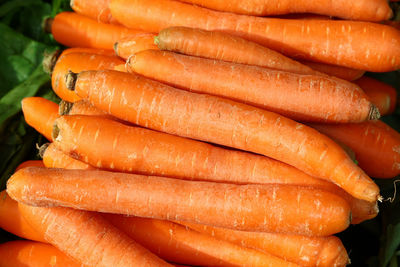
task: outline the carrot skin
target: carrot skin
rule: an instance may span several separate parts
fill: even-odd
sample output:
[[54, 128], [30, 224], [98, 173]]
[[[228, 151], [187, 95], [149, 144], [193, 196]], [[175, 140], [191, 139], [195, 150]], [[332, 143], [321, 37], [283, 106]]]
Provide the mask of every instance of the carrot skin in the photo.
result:
[[337, 77], [344, 80], [353, 81], [360, 78], [366, 72], [363, 70], [353, 69], [340, 66], [321, 63], [308, 61], [300, 60], [301, 63], [309, 67], [310, 67], [316, 71], [321, 72], [327, 74], [331, 76]]
[[42, 160], [27, 160], [29, 161], [25, 161], [18, 165], [16, 169], [14, 170], [16, 171], [23, 168], [28, 167], [34, 166], [39, 167], [44, 167], [44, 164]]
[[[342, 231], [347, 228], [350, 222], [350, 207], [344, 199], [330, 192], [306, 187], [283, 185], [238, 185], [208, 182], [186, 181], [161, 177], [143, 176], [131, 174], [106, 172], [102, 171], [51, 169], [29, 167], [20, 170], [9, 179], [7, 185], [7, 193], [13, 198], [26, 204], [33, 205], [58, 205], [72, 207], [87, 210], [172, 220], [180, 220], [249, 231], [260, 231], [290, 233], [321, 236], [329, 235]], [[269, 205], [257, 205], [260, 203], [269, 203]]]
[[45, 146], [47, 147], [42, 147], [41, 156], [43, 159], [44, 166], [48, 168], [55, 168], [76, 169], [95, 169], [95, 168], [83, 162], [70, 157], [69, 156], [65, 154], [54, 145], [54, 143], [49, 144]]
[[73, 0], [69, 2], [71, 7], [75, 12], [88, 17], [98, 22], [107, 23], [111, 23], [118, 24], [118, 23], [112, 16], [109, 7], [110, 0], [93, 0], [89, 1], [85, 0]]
[[130, 37], [119, 40], [114, 44], [114, 49], [116, 54], [120, 57], [127, 59], [132, 55], [140, 51], [146, 50], [149, 49], [157, 49], [157, 45], [154, 43], [154, 39], [156, 35], [151, 33], [141, 33], [143, 34], [138, 34]]

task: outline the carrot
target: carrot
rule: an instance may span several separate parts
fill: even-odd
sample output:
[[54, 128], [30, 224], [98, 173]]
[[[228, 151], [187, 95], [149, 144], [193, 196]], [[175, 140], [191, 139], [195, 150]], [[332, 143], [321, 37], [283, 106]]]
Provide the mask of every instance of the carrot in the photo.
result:
[[101, 116], [107, 118], [112, 119], [115, 117], [113, 117], [106, 112], [95, 107], [89, 102], [85, 100], [81, 100], [74, 103], [67, 102], [63, 100], [60, 103], [59, 114], [62, 115], [84, 115], [97, 116]]
[[164, 28], [175, 26], [183, 26], [208, 30], [227, 32], [261, 44], [286, 55], [311, 61], [315, 61], [358, 69], [380, 72], [400, 69], [400, 32], [389, 26], [365, 22], [334, 20], [290, 20], [271, 18], [262, 18], [215, 11], [171, 0], [113, 0], [110, 4], [110, 9], [114, 18], [126, 26], [133, 28], [138, 27], [142, 30], [149, 32], [158, 32]]
[[364, 70], [353, 69], [335, 65], [326, 64], [320, 63], [301, 60], [300, 62], [305, 65], [310, 67], [315, 70], [320, 72], [346, 80], [351, 81], [355, 80], [361, 77], [365, 72]]
[[[342, 148], [330, 139], [309, 127], [273, 113], [240, 103], [208, 95], [202, 95], [180, 90], [134, 75], [111, 70], [107, 71], [93, 71], [81, 72], [78, 76], [72, 73], [67, 76], [68, 88], [73, 89], [81, 97], [87, 99], [95, 106], [119, 118], [141, 126], [168, 133], [219, 144], [268, 156], [294, 166], [310, 175], [332, 181], [357, 198], [373, 202], [379, 198], [379, 188], [364, 172], [355, 165]], [[106, 98], [99, 97], [99, 95], [110, 96]]]
[[126, 59], [137, 52], [149, 49], [157, 49], [157, 45], [154, 43], [154, 39], [156, 35], [151, 33], [141, 33], [143, 34], [138, 34], [134, 36], [128, 37], [124, 39], [118, 40], [114, 45], [114, 49], [116, 54], [121, 57], [125, 59]]
[[109, 56], [97, 54], [83, 53], [68, 53], [63, 55], [58, 59], [53, 71], [52, 76], [52, 87], [55, 93], [62, 99], [66, 101], [73, 102], [79, 101], [81, 98], [74, 93], [67, 89], [65, 85], [65, 75], [70, 71], [79, 72], [85, 70], [112, 69], [117, 65], [125, 63], [122, 60], [115, 56]]
[[0, 228], [15, 235], [23, 238], [41, 242], [46, 242], [41, 234], [36, 232], [26, 221], [22, 215], [21, 215], [19, 210], [18, 203], [14, 200], [9, 197], [5, 190], [0, 192]]
[[[321, 236], [328, 235], [342, 231], [347, 228], [350, 222], [350, 207], [344, 199], [330, 192], [307, 187], [271, 184], [265, 185], [239, 185], [209, 182], [187, 181], [160, 177], [108, 172], [104, 171], [52, 169], [30, 167], [22, 169], [14, 174], [7, 182], [7, 193], [13, 198], [26, 204], [48, 206], [58, 205], [88, 210], [155, 218], [155, 219], [180, 220], [249, 231], [259, 231], [292, 233]], [[268, 203], [268, 205], [259, 205], [259, 203]]]
[[122, 65], [118, 65], [114, 67], [114, 70], [122, 72], [126, 72], [125, 64], [120, 64]]
[[85, 163], [70, 157], [57, 148], [53, 143], [49, 144], [45, 144], [40, 147], [39, 152], [40, 155], [43, 159], [44, 166], [48, 168], [57, 168], [80, 169], [95, 169], [95, 168]]
[[270, 253], [284, 259], [298, 264], [301, 266], [344, 266], [350, 262], [346, 250], [339, 238], [334, 236], [320, 237], [310, 237], [298, 235], [293, 235], [272, 233], [250, 232], [239, 231], [190, 223], [180, 223], [186, 226], [201, 233], [204, 233], [221, 240], [225, 240], [242, 246]]
[[14, 170], [16, 171], [23, 168], [33, 166], [40, 167], [44, 167], [43, 161], [41, 160], [27, 160], [29, 161], [25, 161], [18, 165], [16, 169]]
[[198, 266], [297, 266], [297, 265], [286, 261], [265, 251], [261, 252], [253, 249], [245, 248], [240, 245], [235, 244], [206, 235], [172, 222], [153, 219], [134, 217], [128, 217], [111, 214], [105, 214], [106, 218], [117, 227], [123, 231], [133, 239], [148, 249], [162, 258], [172, 262], [180, 263]]
[[358, 165], [369, 175], [376, 178], [391, 178], [400, 174], [400, 134], [382, 121], [370, 121], [365, 123], [353, 124], [325, 125], [323, 124], [311, 124], [309, 125], [326, 135], [341, 141], [348, 146], [355, 152]]
[[51, 32], [56, 41], [66, 46], [75, 47], [86, 47], [112, 50], [115, 42], [120, 39], [142, 32], [138, 30], [128, 29], [122, 26], [102, 23], [96, 21], [81, 15], [71, 12], [62, 12], [57, 14], [54, 19], [47, 19], [45, 27], [49, 33]]
[[308, 1], [296, 1], [286, 0], [282, 1], [270, 0], [253, 0], [247, 1], [233, 0], [228, 2], [221, 0], [180, 0], [183, 2], [191, 3], [212, 9], [227, 12], [242, 14], [264, 16], [294, 13], [313, 13], [337, 17], [354, 20], [373, 21], [377, 21], [378, 22], [392, 17], [393, 13], [386, 0], [360, 0], [355, 3], [351, 3], [347, 1], [331, 1], [325, 0], [317, 3]]
[[24, 116], [26, 122], [49, 140], [52, 141], [51, 137], [52, 127], [54, 121], [58, 116], [58, 105], [51, 101], [44, 98], [38, 97], [27, 97], [22, 100], [22, 109]]
[[12, 241], [0, 244], [0, 266], [27, 267], [78, 267], [82, 265], [73, 260], [57, 249], [51, 245], [38, 242], [28, 241], [24, 241], [20, 240], [18, 241]]
[[275, 112], [295, 120], [321, 122], [359, 122], [371, 119], [379, 119], [377, 108], [373, 106], [364, 93], [358, 86], [342, 80], [316, 75], [303, 75], [273, 70], [252, 66], [183, 55], [165, 51], [147, 50], [138, 53], [129, 58], [126, 65], [128, 72], [135, 72], [149, 78], [163, 82], [179, 88], [195, 92], [220, 96]]
[[99, 22], [108, 23], [112, 23], [117, 24], [117, 22], [112, 16], [109, 8], [109, 4], [110, 0], [89, 0], [91, 1], [83, 0], [71, 0], [70, 3], [71, 8], [76, 12], [82, 15], [86, 16]]
[[50, 208], [29, 206], [19, 203], [21, 213], [31, 226], [44, 236], [45, 240], [76, 261], [88, 266], [171, 266], [139, 245], [120, 230], [116, 228], [99, 214], [60, 207], [54, 207]]
[[393, 113], [396, 107], [397, 97], [397, 93], [396, 89], [389, 85], [378, 80], [365, 76], [355, 81], [356, 84], [360, 86], [370, 99], [372, 103], [374, 103], [378, 108], [381, 115], [385, 115]]
[[390, 20], [386, 21], [385, 20], [384, 24], [391, 26], [397, 29], [398, 30], [400, 30], [400, 21]]

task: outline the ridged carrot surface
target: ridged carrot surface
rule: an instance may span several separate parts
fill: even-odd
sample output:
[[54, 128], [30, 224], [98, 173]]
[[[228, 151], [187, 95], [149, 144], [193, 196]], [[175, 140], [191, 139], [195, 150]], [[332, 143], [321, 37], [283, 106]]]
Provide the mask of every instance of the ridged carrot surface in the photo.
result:
[[350, 223], [351, 216], [350, 207], [344, 199], [330, 192], [312, 188], [289, 185], [241, 185], [183, 180], [103, 171], [52, 169], [30, 167], [19, 170], [7, 181], [7, 193], [14, 199], [30, 205], [52, 206], [57, 205], [72, 207], [86, 210], [149, 217], [158, 219], [179, 220], [249, 231], [259, 231], [291, 233], [320, 236], [330, 235], [342, 231], [347, 228]]
[[128, 57], [140, 51], [146, 50], [149, 49], [157, 49], [157, 45], [154, 43], [154, 39], [156, 35], [151, 33], [142, 33], [144, 34], [139, 34], [123, 39], [117, 41], [114, 45], [114, 49], [116, 54], [121, 57], [125, 59], [130, 58]]
[[99, 22], [108, 23], [118, 23], [112, 17], [109, 7], [110, 0], [71, 0], [70, 3], [71, 8], [76, 12], [82, 15], [86, 16], [95, 20]]
[[14, 170], [16, 171], [23, 168], [28, 167], [34, 166], [39, 167], [44, 167], [43, 161], [41, 160], [27, 160], [29, 161], [25, 161], [18, 165], [16, 169]]
[[42, 146], [40, 149], [40, 154], [43, 160], [44, 166], [48, 168], [55, 168], [78, 169], [95, 169], [95, 168], [83, 162], [70, 157], [57, 148], [52, 142], [51, 144], [47, 144]]
[[304, 20], [268, 18], [255, 17], [215, 11], [171, 0], [111, 0], [110, 7], [113, 17], [126, 26], [133, 28], [138, 27], [147, 32], [158, 32], [164, 28], [175, 26], [183, 26], [208, 30], [224, 31], [264, 45], [283, 54], [306, 60], [344, 66], [351, 68], [380, 72], [395, 70], [400, 68], [400, 32], [392, 27], [374, 23], [339, 20]]
[[317, 71], [346, 80], [351, 81], [353, 81], [361, 77], [365, 72], [364, 70], [360, 70], [348, 68], [340, 66], [321, 63], [308, 61], [300, 60], [301, 63]]
[[357, 86], [346, 81], [318, 75], [304, 75], [274, 70], [253, 66], [184, 55], [166, 51], [148, 50], [137, 53], [128, 59], [126, 64], [128, 72], [135, 72], [146, 77], [183, 89], [190, 91], [220, 96], [275, 112], [295, 120], [302, 121], [346, 123], [362, 121], [379, 118], [378, 110], [368, 99], [364, 92]]

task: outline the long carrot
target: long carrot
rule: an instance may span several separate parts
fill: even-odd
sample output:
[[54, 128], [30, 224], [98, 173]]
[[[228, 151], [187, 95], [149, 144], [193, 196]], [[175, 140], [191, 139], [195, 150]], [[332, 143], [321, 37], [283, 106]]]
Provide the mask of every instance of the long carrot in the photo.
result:
[[44, 167], [43, 161], [41, 160], [28, 160], [26, 161], [25, 161], [18, 165], [16, 169], [14, 170], [16, 171], [23, 168], [28, 167], [34, 166], [39, 167]]
[[157, 45], [154, 43], [154, 39], [157, 35], [150, 33], [141, 33], [143, 34], [138, 34], [134, 36], [128, 37], [124, 39], [118, 40], [114, 45], [114, 49], [116, 54], [121, 57], [125, 59], [129, 58], [129, 56], [130, 56], [140, 51], [141, 51], [149, 49], [157, 49]]
[[80, 100], [81, 98], [74, 93], [67, 89], [65, 85], [65, 76], [69, 71], [78, 72], [85, 70], [112, 69], [117, 65], [125, 63], [119, 58], [114, 56], [109, 56], [97, 54], [83, 53], [69, 53], [60, 56], [53, 70], [52, 77], [52, 87], [55, 93], [62, 99], [69, 102], [75, 102]]
[[[119, 118], [135, 124], [160, 131], [224, 145], [265, 155], [289, 164], [313, 176], [332, 181], [357, 198], [373, 202], [379, 198], [379, 188], [364, 172], [355, 165], [341, 147], [327, 137], [308, 127], [271, 112], [217, 97], [197, 94], [180, 90], [134, 75], [116, 71], [86, 71], [77, 75], [71, 74], [67, 76], [69, 88], [74, 89], [78, 95], [89, 100], [95, 106], [106, 111]], [[99, 97], [99, 95], [110, 96], [106, 98]]]
[[110, 0], [71, 0], [70, 3], [71, 8], [76, 12], [82, 15], [86, 16], [99, 22], [108, 23], [118, 23], [114, 20], [112, 16], [109, 8], [109, 4]]
[[94, 106], [89, 102], [85, 100], [80, 100], [76, 102], [72, 103], [62, 100], [59, 105], [59, 114], [62, 115], [82, 115], [99, 116], [111, 119], [114, 119], [114, 117], [104, 111], [99, 109]]
[[54, 207], [50, 208], [29, 206], [19, 203], [21, 213], [28, 222], [35, 230], [44, 235], [45, 240], [56, 247], [61, 251], [75, 260], [87, 266], [171, 266], [139, 245], [120, 230], [116, 228], [99, 214], [60, 207]]
[[27, 97], [22, 100], [22, 109], [24, 116], [26, 122], [49, 140], [52, 141], [51, 137], [52, 127], [54, 121], [58, 116], [58, 105], [51, 101], [44, 98], [38, 97]]
[[373, 23], [351, 21], [321, 20], [287, 20], [283, 19], [254, 17], [214, 11], [199, 7], [171, 0], [111, 0], [110, 7], [113, 17], [126, 26], [134, 28], [139, 27], [143, 30], [150, 32], [158, 32], [164, 28], [175, 26], [183, 26], [202, 29], [227, 32], [261, 44], [284, 54], [298, 58], [330, 64], [345, 66], [351, 68], [381, 72], [400, 69], [400, 32], [392, 27]]
[[364, 70], [353, 69], [340, 66], [321, 63], [308, 61], [300, 60], [301, 63], [317, 71], [346, 80], [351, 81], [353, 81], [361, 77], [365, 72]]
[[179, 88], [195, 92], [220, 96], [275, 112], [295, 120], [304, 121], [345, 123], [354, 122], [360, 122], [371, 119], [379, 119], [378, 109], [370, 102], [364, 92], [357, 86], [346, 81], [317, 75], [303, 75], [273, 70], [257, 67], [178, 54], [166, 51], [146, 50], [136, 54], [127, 61], [127, 72], [135, 72], [149, 78], [163, 82]]
[[338, 140], [350, 147], [355, 153], [358, 164], [366, 173], [372, 177], [379, 178], [392, 178], [400, 174], [400, 134], [382, 121], [372, 121], [356, 124], [322, 125], [324, 124], [311, 124], [309, 125], [326, 135]]
[[326, 0], [317, 2], [319, 3], [309, 1], [277, 0], [248, 0], [250, 1], [232, 0], [228, 2], [222, 0], [180, 0], [183, 2], [191, 3], [212, 9], [227, 12], [242, 14], [264, 16], [284, 14], [295, 13], [313, 13], [337, 17], [354, 20], [373, 21], [377, 22], [388, 19], [393, 15], [392, 11], [386, 0], [360, 0], [355, 3], [343, 0], [333, 1]]
[[78, 263], [51, 245], [38, 242], [28, 241], [24, 241], [21, 240], [17, 241], [12, 241], [0, 244], [0, 266], [4, 267], [8, 266], [17, 267], [78, 267], [83, 265]]
[[294, 262], [302, 266], [344, 266], [349, 263], [349, 259], [346, 250], [339, 238], [334, 236], [320, 237], [310, 237], [298, 235], [289, 235], [272, 233], [250, 232], [240, 231], [197, 224], [189, 223], [180, 223], [190, 228], [212, 236], [219, 239], [228, 241], [239, 245], [270, 253], [279, 257], [283, 258], [288, 261]]
[[355, 81], [355, 83], [359, 85], [367, 95], [370, 98], [371, 102], [375, 104], [378, 108], [381, 115], [385, 115], [393, 113], [395, 109], [397, 100], [397, 93], [396, 89], [389, 85], [378, 80], [365, 76]]
[[39, 152], [40, 155], [43, 159], [44, 166], [48, 168], [56, 168], [77, 169], [95, 169], [95, 168], [81, 161], [75, 159], [65, 154], [60, 150], [52, 143], [50, 144], [45, 144], [40, 147]]
[[120, 39], [142, 32], [138, 30], [128, 29], [122, 26], [102, 23], [96, 21], [81, 15], [71, 12], [62, 12], [57, 14], [54, 19], [47, 19], [45, 28], [46, 26], [47, 31], [51, 32], [56, 41], [66, 46], [75, 47], [84, 47], [104, 49], [112, 50], [115, 42]]
[[52, 169], [30, 167], [19, 170], [7, 182], [7, 193], [13, 198], [26, 204], [47, 206], [59, 205], [94, 211], [149, 217], [158, 219], [177, 220], [206, 224], [241, 230], [292, 233], [307, 235], [325, 236], [342, 231], [347, 228], [350, 222], [350, 207], [344, 199], [330, 192], [306, 187], [273, 184], [265, 185], [238, 185], [208, 182], [188, 181], [167, 178], [101, 171]]
[[0, 228], [15, 235], [23, 238], [41, 242], [45, 242], [44, 237], [29, 225], [26, 221], [21, 214], [19, 210], [18, 203], [14, 200], [9, 197], [5, 190], [0, 193]]

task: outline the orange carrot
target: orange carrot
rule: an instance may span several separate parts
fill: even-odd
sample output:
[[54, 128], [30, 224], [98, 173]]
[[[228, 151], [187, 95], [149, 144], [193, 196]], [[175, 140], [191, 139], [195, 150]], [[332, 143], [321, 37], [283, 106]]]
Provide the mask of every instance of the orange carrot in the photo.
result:
[[[116, 71], [107, 70], [105, 71], [91, 71], [81, 72], [78, 76], [72, 73], [67, 76], [68, 88], [74, 89], [79, 96], [88, 100], [97, 107], [108, 112], [116, 117], [138, 125], [164, 132], [232, 147], [265, 155], [289, 164], [315, 177], [326, 179], [334, 182], [356, 198], [374, 202], [379, 198], [379, 188], [362, 170], [357, 167], [339, 145], [330, 139], [309, 127], [273, 113], [243, 104], [212, 96], [193, 93], [177, 89], [139, 76]], [[107, 95], [111, 97], [98, 97]]]
[[365, 123], [353, 124], [325, 125], [326, 124], [309, 124], [314, 128], [324, 134], [340, 141], [347, 145], [355, 152], [358, 165], [369, 175], [376, 178], [391, 178], [400, 174], [400, 134], [382, 121], [370, 121]]
[[66, 46], [75, 47], [86, 47], [112, 50], [115, 42], [120, 39], [142, 32], [138, 30], [128, 29], [122, 26], [101, 23], [81, 15], [71, 12], [61, 12], [53, 19], [47, 19], [45, 28], [52, 33], [56, 41]]
[[306, 60], [344, 66], [351, 68], [380, 72], [395, 70], [400, 68], [400, 32], [392, 27], [374, 23], [339, 20], [289, 20], [273, 18], [262, 18], [215, 11], [171, 0], [111, 0], [110, 7], [113, 17], [126, 26], [133, 28], [137, 27], [148, 32], [158, 32], [164, 28], [172, 26], [183, 26], [208, 30], [227, 32], [261, 44], [286, 55]]
[[41, 160], [27, 160], [29, 161], [25, 161], [18, 165], [16, 169], [14, 170], [16, 171], [23, 168], [33, 166], [40, 167], [44, 167], [43, 161]]
[[286, 261], [265, 251], [260, 252], [256, 250], [243, 247], [239, 244], [236, 245], [226, 241], [217, 239], [206, 234], [203, 234], [178, 224], [172, 222], [153, 219], [134, 217], [129, 217], [110, 214], [105, 216], [112, 223], [136, 241], [154, 253], [167, 260], [173, 262], [193, 265], [198, 266], [297, 266], [297, 265]]
[[122, 72], [126, 72], [125, 64], [120, 64], [122, 65], [118, 65], [114, 67], [114, 70]]
[[18, 203], [14, 200], [9, 197], [5, 190], [0, 193], [0, 227], [6, 231], [23, 238], [32, 240], [36, 241], [45, 242], [44, 237], [29, 225], [21, 214], [19, 210]]
[[68, 90], [65, 85], [65, 76], [69, 71], [78, 72], [85, 70], [112, 69], [117, 65], [125, 63], [122, 60], [115, 56], [109, 56], [97, 54], [83, 53], [67, 53], [67, 54], [60, 56], [53, 70], [52, 77], [52, 87], [55, 93], [63, 100], [71, 102], [75, 102], [81, 99], [75, 93]]
[[81, 100], [74, 103], [67, 102], [63, 100], [60, 103], [59, 114], [62, 115], [82, 115], [99, 116], [107, 118], [112, 119], [114, 118], [106, 112], [95, 107], [89, 102], [85, 100]]
[[17, 241], [12, 241], [0, 244], [0, 266], [25, 267], [78, 267], [83, 265], [78, 263], [51, 245], [38, 242], [28, 241], [24, 241], [21, 240]]
[[315, 70], [320, 72], [346, 80], [351, 81], [355, 80], [361, 77], [365, 72], [364, 70], [360, 70], [348, 68], [340, 66], [313, 62], [301, 60], [300, 62], [305, 65], [310, 67]]
[[393, 14], [386, 0], [360, 0], [355, 3], [343, 0], [335, 1], [330, 1], [328, 0], [316, 2], [309, 1], [273, 0], [252, 0], [246, 1], [236, 0], [232, 0], [228, 2], [221, 0], [180, 0], [183, 2], [191, 3], [212, 9], [227, 12], [242, 14], [264, 16], [294, 13], [313, 13], [337, 17], [354, 20], [373, 21], [377, 21], [378, 22], [390, 18]]
[[118, 23], [114, 20], [112, 16], [109, 8], [109, 4], [110, 0], [71, 0], [70, 3], [71, 8], [76, 12], [82, 15], [86, 16], [99, 22], [108, 23]]
[[135, 72], [149, 78], [186, 90], [220, 96], [275, 112], [295, 120], [304, 121], [345, 123], [379, 119], [378, 109], [370, 102], [365, 94], [358, 86], [342, 80], [316, 75], [303, 75], [273, 70], [252, 66], [183, 55], [165, 51], [147, 50], [136, 54], [127, 61], [127, 72]]
[[52, 141], [51, 137], [52, 127], [54, 121], [58, 116], [58, 105], [51, 101], [44, 98], [38, 97], [27, 97], [22, 100], [22, 109], [24, 116], [26, 122], [49, 140]]
[[378, 80], [365, 76], [355, 81], [356, 84], [360, 86], [370, 99], [372, 103], [374, 103], [378, 108], [381, 115], [385, 115], [393, 113], [395, 109], [396, 105], [397, 97], [397, 93], [396, 89], [389, 85]]
[[242, 246], [251, 248], [270, 253], [284, 259], [298, 264], [301, 266], [344, 266], [349, 263], [349, 259], [346, 250], [339, 238], [334, 236], [320, 237], [310, 237], [298, 235], [292, 235], [272, 233], [250, 232], [239, 231], [190, 223], [180, 223], [201, 233], [208, 234], [218, 239], [225, 240]]
[[41, 146], [39, 150], [39, 154], [43, 159], [44, 166], [48, 168], [56, 168], [77, 169], [93, 169], [95, 168], [85, 163], [70, 157], [57, 148], [53, 143], [50, 144], [46, 144]]
[[141, 33], [143, 34], [139, 34], [120, 40], [118, 40], [114, 45], [114, 49], [116, 54], [121, 57], [125, 59], [126, 59], [130, 56], [140, 51], [141, 51], [149, 49], [157, 49], [157, 45], [154, 43], [154, 39], [156, 35], [151, 33]]
[[[307, 235], [324, 236], [342, 231], [348, 227], [351, 217], [350, 207], [344, 199], [330, 192], [307, 187], [271, 184], [265, 185], [239, 185], [209, 182], [187, 181], [176, 179], [92, 170], [72, 170], [29, 167], [16, 172], [7, 182], [7, 193], [13, 198], [26, 204], [48, 206], [60, 205], [93, 211], [131, 215], [161, 219], [187, 221], [241, 230], [292, 233]], [[268, 205], [259, 205], [259, 203], [268, 203]]]
[[139, 245], [120, 230], [116, 228], [99, 214], [60, 207], [55, 207], [49, 208], [28, 206], [19, 203], [21, 213], [31, 226], [40, 233], [44, 235], [45, 240], [73, 259], [87, 266], [171, 266]]

